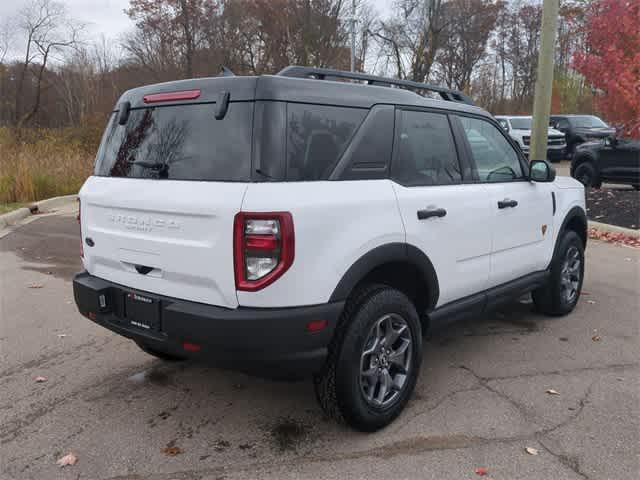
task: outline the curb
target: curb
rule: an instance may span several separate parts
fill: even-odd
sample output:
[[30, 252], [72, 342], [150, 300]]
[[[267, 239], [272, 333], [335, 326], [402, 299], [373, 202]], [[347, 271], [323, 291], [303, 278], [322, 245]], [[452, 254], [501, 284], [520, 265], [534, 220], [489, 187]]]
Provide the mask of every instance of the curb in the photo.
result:
[[608, 232], [628, 235], [633, 237], [640, 238], [640, 230], [632, 229], [604, 223], [593, 221], [588, 221], [588, 228], [594, 228], [598, 230]]
[[20, 208], [5, 214], [0, 215], [0, 230], [13, 225], [35, 213], [46, 213], [54, 211], [63, 206], [76, 201], [77, 199], [77, 195], [66, 195], [43, 200], [34, 203], [27, 207]]
[[31, 215], [31, 209], [23, 207], [4, 214], [0, 215], [0, 230], [6, 227], [14, 224], [27, 217]]

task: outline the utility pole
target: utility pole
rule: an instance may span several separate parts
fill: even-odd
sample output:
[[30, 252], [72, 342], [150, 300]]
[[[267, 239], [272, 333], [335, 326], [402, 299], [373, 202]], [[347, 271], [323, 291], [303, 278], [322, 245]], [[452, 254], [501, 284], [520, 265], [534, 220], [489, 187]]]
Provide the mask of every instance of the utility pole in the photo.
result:
[[538, 59], [537, 80], [536, 79], [533, 113], [533, 123], [529, 160], [537, 160], [546, 159], [549, 120], [551, 105], [554, 62], [554, 51], [559, 5], [559, 0], [543, 0], [543, 13], [541, 31], [541, 41]]
[[350, 68], [351, 72], [355, 72], [355, 61], [356, 39], [356, 0], [352, 0], [351, 25], [351, 59]]

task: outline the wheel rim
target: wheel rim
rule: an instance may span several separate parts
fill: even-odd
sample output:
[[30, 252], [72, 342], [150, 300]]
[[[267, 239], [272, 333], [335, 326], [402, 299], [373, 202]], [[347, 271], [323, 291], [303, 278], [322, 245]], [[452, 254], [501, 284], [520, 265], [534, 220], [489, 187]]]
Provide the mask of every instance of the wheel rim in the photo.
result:
[[370, 331], [361, 353], [360, 366], [360, 385], [362, 394], [366, 402], [375, 407], [384, 408], [395, 402], [406, 386], [412, 364], [411, 360], [412, 352], [412, 336], [411, 331], [405, 319], [396, 313], [384, 315], [375, 322]]
[[567, 251], [562, 267], [561, 274], [561, 295], [565, 303], [571, 303], [577, 298], [581, 274], [581, 263], [580, 253], [577, 247], [571, 246]]

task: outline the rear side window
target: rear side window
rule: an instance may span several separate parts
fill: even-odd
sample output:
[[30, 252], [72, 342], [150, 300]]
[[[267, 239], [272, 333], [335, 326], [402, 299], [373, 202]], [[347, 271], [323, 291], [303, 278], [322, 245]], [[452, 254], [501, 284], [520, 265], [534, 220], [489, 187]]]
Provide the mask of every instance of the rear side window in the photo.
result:
[[443, 114], [418, 111], [401, 111], [398, 139], [398, 150], [392, 166], [392, 175], [395, 180], [404, 185], [410, 186], [427, 185], [445, 185], [461, 183], [462, 177], [456, 149], [447, 116]]
[[287, 167], [286, 177], [288, 181], [306, 181], [327, 179], [353, 135], [366, 115], [367, 110], [351, 108], [288, 103], [287, 108], [287, 143], [286, 147]]
[[251, 177], [251, 138], [253, 115], [253, 102], [232, 102], [224, 118], [220, 121], [214, 118], [214, 104], [182, 105], [132, 109], [126, 125], [118, 125], [117, 114], [112, 114], [97, 155], [95, 175], [102, 176], [156, 179], [210, 181], [248, 181]]

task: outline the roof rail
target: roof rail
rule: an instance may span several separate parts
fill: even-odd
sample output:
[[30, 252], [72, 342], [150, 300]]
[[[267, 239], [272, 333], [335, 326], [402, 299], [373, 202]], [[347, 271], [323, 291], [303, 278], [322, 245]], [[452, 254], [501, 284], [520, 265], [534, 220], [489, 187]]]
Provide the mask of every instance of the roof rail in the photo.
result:
[[277, 75], [281, 76], [301, 78], [312, 78], [323, 80], [333, 78], [339, 78], [363, 81], [366, 85], [387, 86], [395, 86], [407, 89], [418, 90], [426, 90], [438, 93], [443, 100], [463, 103], [471, 105], [475, 105], [473, 101], [470, 97], [459, 91], [453, 90], [443, 87], [407, 80], [401, 80], [360, 73], [343, 71], [331, 69], [299, 66], [289, 66], [280, 71]]

